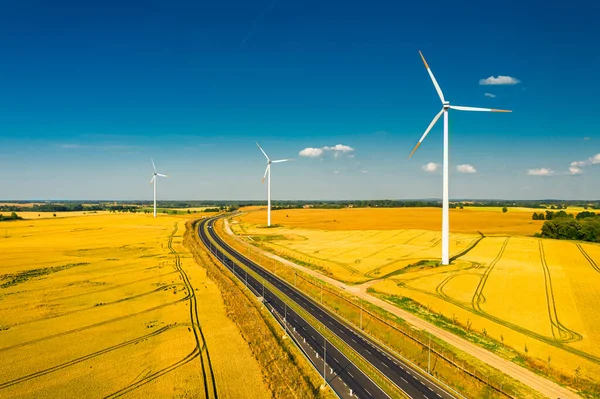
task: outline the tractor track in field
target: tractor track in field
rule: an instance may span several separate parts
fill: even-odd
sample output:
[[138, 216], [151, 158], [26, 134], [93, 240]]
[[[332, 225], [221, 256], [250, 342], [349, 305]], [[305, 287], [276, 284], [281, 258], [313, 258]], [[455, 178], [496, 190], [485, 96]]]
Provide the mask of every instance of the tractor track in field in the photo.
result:
[[544, 278], [546, 298], [549, 318], [550, 318], [552, 334], [556, 340], [565, 343], [578, 341], [582, 339], [582, 336], [576, 332], [571, 330], [562, 324], [559, 319], [556, 307], [556, 303], [554, 295], [550, 271], [545, 258], [545, 254], [542, 240], [538, 240], [538, 244], [541, 262], [544, 273]]
[[483, 293], [484, 288], [491, 273], [497, 263], [502, 257], [508, 244], [510, 237], [507, 237], [504, 241], [497, 255], [493, 260], [488, 266], [482, 275], [474, 293], [471, 303], [474, 310], [481, 312], [485, 312], [481, 308], [481, 303], [485, 303], [485, 297]]
[[159, 335], [173, 328], [186, 326], [182, 324], [178, 325], [172, 324], [171, 325], [167, 325], [153, 332], [100, 350], [72, 360], [60, 364], [52, 367], [29, 374], [6, 382], [0, 383], [0, 390], [49, 374], [53, 373], [58, 371], [83, 362], [131, 345], [135, 345], [148, 339]]
[[173, 274], [177, 273], [177, 271], [173, 271], [157, 276], [152, 276], [117, 285], [114, 285], [104, 288], [93, 291], [87, 291], [82, 293], [70, 295], [69, 296], [57, 297], [46, 300], [46, 302], [55, 302], [63, 300], [68, 299], [95, 294], [120, 288], [130, 285], [138, 283], [144, 281], [151, 280]]
[[479, 230], [478, 232], [481, 236], [477, 238], [472, 241], [467, 248], [455, 255], [450, 258], [449, 261], [452, 262], [463, 256], [467, 254], [477, 246], [486, 236], [482, 233]]
[[[126, 393], [142, 385], [142, 381], [146, 381], [144, 384], [169, 372], [185, 364], [199, 356], [200, 360], [204, 385], [205, 398], [211, 398], [218, 399], [217, 387], [209, 352], [203, 332], [200, 324], [197, 307], [197, 301], [194, 289], [187, 274], [182, 268], [180, 256], [173, 247], [173, 239], [178, 230], [178, 224], [176, 221], [174, 229], [169, 237], [168, 248], [175, 259], [175, 267], [179, 272], [188, 292], [190, 320], [196, 343], [196, 348], [187, 357], [168, 367], [147, 377], [143, 380], [133, 384], [136, 387], [131, 387]], [[114, 395], [108, 397], [116, 397], [121, 395]]]
[[187, 296], [171, 302], [163, 304], [147, 309], [141, 311], [128, 314], [118, 317], [89, 325], [53, 334], [47, 336], [24, 342], [6, 347], [0, 348], [0, 353], [14, 349], [38, 343], [79, 332], [92, 329], [131, 318], [173, 305], [189, 300], [189, 293]]
[[[600, 357], [572, 347], [567, 344], [582, 340], [582, 336], [578, 333], [567, 328], [556, 319], [556, 325], [553, 329], [561, 329], [558, 338], [555, 336], [550, 337], [536, 332], [488, 313], [479, 308], [474, 308], [479, 305], [476, 299], [473, 303], [467, 303], [459, 301], [450, 297], [443, 292], [444, 287], [455, 275], [445, 278], [438, 286], [435, 293], [404, 284], [403, 288], [440, 299], [452, 304], [462, 309], [532, 338], [566, 351], [586, 359], [596, 364], [600, 364]], [[550, 314], [555, 307], [551, 288], [547, 287], [546, 292], [548, 304], [548, 310]], [[541, 251], [542, 266], [546, 269], [547, 267]], [[495, 260], [500, 258], [503, 252], [502, 248]], [[491, 270], [489, 265], [486, 271], [488, 277]], [[482, 292], [485, 285], [483, 282]], [[551, 280], [546, 283], [551, 284]], [[547, 275], [549, 279], [549, 271]]]
[[590, 256], [583, 248], [580, 243], [575, 244], [581, 253], [590, 264], [594, 270], [600, 273], [600, 265], [599, 267], [596, 263]]
[[419, 237], [427, 233], [429, 231], [424, 231], [420, 233], [419, 233], [405, 241], [402, 245], [406, 245], [410, 242]]
[[105, 399], [111, 398], [115, 398], [123, 396], [134, 390], [139, 388], [185, 365], [195, 359], [196, 357], [201, 356], [201, 351], [196, 347], [193, 351], [184, 358], [173, 364], [151, 374], [146, 376], [142, 379], [127, 386], [118, 391], [104, 397]]
[[128, 297], [121, 298], [117, 300], [109, 302], [98, 304], [88, 307], [80, 309], [73, 310], [58, 314], [22, 322], [11, 325], [11, 327], [21, 326], [29, 324], [43, 321], [56, 318], [73, 314], [87, 311], [97, 309], [101, 307], [108, 306], [137, 299], [157, 292], [164, 291], [177, 286], [182, 286], [182, 284], [177, 283], [175, 284], [171, 284], [164, 286], [159, 287], [155, 289]]

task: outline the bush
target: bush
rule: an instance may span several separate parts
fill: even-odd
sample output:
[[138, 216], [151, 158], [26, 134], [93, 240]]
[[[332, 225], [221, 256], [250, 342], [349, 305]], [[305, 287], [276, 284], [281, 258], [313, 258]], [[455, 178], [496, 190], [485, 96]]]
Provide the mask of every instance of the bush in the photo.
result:
[[600, 217], [587, 217], [576, 219], [572, 217], [560, 217], [549, 220], [546, 221], [542, 227], [541, 232], [541, 237], [559, 239], [580, 240], [592, 242], [600, 242]]

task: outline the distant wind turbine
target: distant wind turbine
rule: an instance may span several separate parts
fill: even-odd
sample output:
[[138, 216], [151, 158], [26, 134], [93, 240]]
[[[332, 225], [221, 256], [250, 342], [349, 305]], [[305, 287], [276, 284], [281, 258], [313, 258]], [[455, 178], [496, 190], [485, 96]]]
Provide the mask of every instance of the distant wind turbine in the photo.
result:
[[267, 182], [268, 190], [268, 226], [271, 227], [271, 163], [279, 163], [294, 160], [292, 159], [271, 160], [256, 141], [256, 144], [262, 153], [263, 153], [267, 160], [267, 164], [264, 176], [263, 176], [262, 180], [263, 184], [265, 179], [268, 175], [268, 184]]
[[152, 158], [151, 159], [152, 164], [154, 171], [153, 176], [149, 184], [154, 184], [154, 211], [153, 213], [155, 219], [157, 215], [156, 197], [157, 187], [157, 177], [167, 177], [169, 176], [163, 174], [157, 173], [157, 170], [154, 162]]
[[418, 51], [424, 63], [443, 106], [442, 110], [435, 116], [409, 156], [410, 159], [429, 132], [443, 114], [444, 118], [443, 156], [443, 206], [442, 229], [442, 265], [449, 265], [449, 207], [448, 172], [449, 164], [448, 141], [448, 113], [449, 109], [461, 111], [501, 112], [513, 112], [509, 110], [505, 110], [486, 108], [481, 108], [462, 106], [453, 106], [447, 101], [446, 101], [440, 88], [422, 53]]

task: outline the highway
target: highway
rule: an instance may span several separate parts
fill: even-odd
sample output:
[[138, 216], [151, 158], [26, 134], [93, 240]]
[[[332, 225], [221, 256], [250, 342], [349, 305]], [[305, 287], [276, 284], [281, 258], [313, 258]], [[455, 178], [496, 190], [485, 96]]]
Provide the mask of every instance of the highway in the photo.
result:
[[[403, 362], [348, 324], [335, 317], [331, 313], [287, 283], [244, 256], [224, 242], [214, 230], [213, 225], [218, 218], [204, 219], [198, 226], [198, 234], [204, 245], [228, 268], [243, 282], [249, 286], [257, 296], [264, 296], [265, 301], [277, 314], [286, 316], [288, 330], [300, 336], [312, 350], [312, 353], [323, 353], [324, 339], [322, 335], [293, 311], [263, 285], [262, 281], [258, 281], [235, 266], [233, 259], [247, 267], [276, 288], [320, 322], [396, 385], [408, 398], [447, 399], [456, 397], [441, 387], [429, 378]], [[327, 344], [327, 380], [340, 397], [349, 397], [350, 388], [355, 398], [389, 398], [389, 396], [332, 345]], [[214, 246], [210, 241], [208, 235], [218, 246]]]

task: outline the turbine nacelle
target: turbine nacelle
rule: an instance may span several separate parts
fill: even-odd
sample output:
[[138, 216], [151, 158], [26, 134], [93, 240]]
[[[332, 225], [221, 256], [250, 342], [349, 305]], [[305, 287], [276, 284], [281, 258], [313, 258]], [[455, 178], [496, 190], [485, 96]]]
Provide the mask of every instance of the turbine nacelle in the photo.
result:
[[491, 112], [513, 112], [509, 110], [505, 110], [486, 108], [482, 108], [462, 106], [456, 106], [450, 105], [449, 101], [445, 100], [443, 93], [440, 87], [424, 57], [422, 53], [419, 51], [421, 57], [434, 86], [437, 93], [442, 103], [442, 110], [435, 116], [430, 124], [414, 148], [409, 156], [410, 159], [421, 144], [427, 135], [439, 119], [444, 112], [447, 112], [451, 109], [461, 111], [468, 111]]

